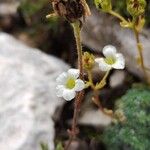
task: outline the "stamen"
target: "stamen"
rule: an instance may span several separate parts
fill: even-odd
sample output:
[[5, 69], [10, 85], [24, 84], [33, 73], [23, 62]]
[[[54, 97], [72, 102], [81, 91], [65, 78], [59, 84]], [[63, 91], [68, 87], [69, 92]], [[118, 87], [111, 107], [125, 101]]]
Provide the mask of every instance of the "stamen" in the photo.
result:
[[69, 78], [66, 83], [66, 88], [70, 89], [74, 88], [75, 84], [75, 82], [74, 78]]

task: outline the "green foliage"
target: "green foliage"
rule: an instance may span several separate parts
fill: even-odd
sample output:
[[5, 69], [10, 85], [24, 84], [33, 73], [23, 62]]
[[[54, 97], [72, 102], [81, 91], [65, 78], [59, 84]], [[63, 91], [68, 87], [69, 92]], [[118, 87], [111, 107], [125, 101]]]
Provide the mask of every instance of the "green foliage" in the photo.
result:
[[49, 150], [48, 145], [44, 143], [41, 143], [41, 150]]
[[150, 138], [150, 88], [142, 86], [135, 86], [130, 90], [118, 101], [117, 105], [117, 109], [122, 110], [124, 114], [126, 117], [126, 121], [122, 123], [118, 123], [110, 127], [104, 131], [103, 139], [105, 143], [107, 146], [108, 150], [118, 150], [128, 148], [128, 150], [149, 150], [150, 144], [149, 140]]

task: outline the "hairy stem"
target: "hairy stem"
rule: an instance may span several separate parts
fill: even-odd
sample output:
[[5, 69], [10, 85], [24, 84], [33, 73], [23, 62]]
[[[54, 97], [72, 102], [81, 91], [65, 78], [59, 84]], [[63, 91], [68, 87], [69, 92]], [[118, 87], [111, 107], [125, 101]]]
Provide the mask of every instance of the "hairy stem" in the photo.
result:
[[103, 105], [102, 107], [101, 102], [99, 98], [99, 90], [95, 89], [94, 90], [94, 97], [92, 98], [92, 102], [93, 101], [96, 106], [97, 104], [97, 108], [98, 107], [100, 111], [109, 116], [112, 117], [113, 112], [111, 110], [107, 111], [105, 110], [107, 109], [103, 108]]
[[88, 73], [88, 77], [89, 83], [92, 89], [94, 90], [95, 89], [95, 85], [94, 85], [92, 77], [92, 73], [91, 70], [88, 70], [87, 73]]
[[95, 106], [96, 104], [98, 108], [102, 111], [103, 111], [103, 108], [99, 99], [99, 91], [95, 89], [94, 90], [94, 96], [92, 100], [95, 104]]
[[124, 17], [112, 10], [111, 9], [108, 13], [116, 17], [122, 21], [123, 22], [128, 22]]
[[95, 89], [98, 90], [102, 88], [106, 85], [106, 80], [110, 72], [110, 70], [108, 70], [105, 74], [101, 81], [96, 85]]
[[83, 71], [82, 56], [82, 50], [81, 37], [81, 33], [80, 22], [78, 21], [72, 24], [74, 32], [75, 39], [76, 41], [77, 50], [78, 58], [78, 66], [80, 73], [80, 77], [78, 78], [83, 79]]
[[99, 89], [103, 88], [106, 84], [106, 80], [110, 72], [110, 70], [107, 71], [102, 79], [98, 84], [94, 85], [92, 78], [92, 75], [91, 70], [88, 70], [88, 80], [90, 81], [88, 81], [90, 85], [94, 92], [94, 96], [93, 96], [92, 100], [99, 109], [101, 111], [105, 114], [108, 115], [112, 117], [112, 112], [110, 113], [106, 112], [105, 109], [104, 110], [99, 99]]
[[106, 80], [110, 72], [110, 70], [108, 70], [105, 74], [101, 81], [97, 84], [96, 83], [96, 87], [95, 85], [93, 89], [94, 91], [94, 96], [92, 100], [99, 108], [102, 112], [106, 114], [106, 113], [103, 108], [99, 99], [99, 91], [98, 90], [102, 88], [106, 85]]
[[[80, 110], [80, 106], [83, 98], [84, 93], [85, 92], [81, 91], [79, 92], [78, 92], [75, 99], [74, 110], [73, 118], [72, 127], [70, 131], [69, 130], [69, 134], [70, 136], [69, 141], [66, 146], [64, 150], [68, 150], [69, 147], [72, 141], [76, 136], [78, 134], [77, 123], [78, 115]], [[82, 50], [81, 37], [81, 33], [80, 22], [78, 21], [72, 24], [75, 38], [76, 42], [77, 51], [78, 57], [78, 66], [80, 73], [79, 78], [83, 80], [83, 72], [82, 57]]]

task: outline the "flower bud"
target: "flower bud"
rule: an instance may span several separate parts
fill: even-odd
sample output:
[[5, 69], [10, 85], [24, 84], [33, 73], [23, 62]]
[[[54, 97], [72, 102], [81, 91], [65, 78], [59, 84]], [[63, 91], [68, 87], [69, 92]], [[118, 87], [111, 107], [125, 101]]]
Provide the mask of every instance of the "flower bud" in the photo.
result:
[[84, 52], [83, 57], [83, 66], [85, 70], [91, 70], [93, 67], [95, 62], [94, 59], [95, 59], [93, 54], [87, 53], [89, 52]]
[[143, 14], [144, 14], [146, 5], [146, 1], [144, 0], [127, 0], [127, 10], [130, 14], [132, 17], [137, 17]]
[[100, 9], [105, 12], [108, 12], [113, 9], [112, 8], [111, 0], [95, 0], [94, 2], [97, 8]]

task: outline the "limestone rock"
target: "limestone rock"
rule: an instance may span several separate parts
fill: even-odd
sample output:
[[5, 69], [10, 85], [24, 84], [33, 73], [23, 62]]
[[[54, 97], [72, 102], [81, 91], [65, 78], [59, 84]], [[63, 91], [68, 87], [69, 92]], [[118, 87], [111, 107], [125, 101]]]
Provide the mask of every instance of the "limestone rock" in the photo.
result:
[[94, 103], [92, 102], [93, 92], [90, 92], [85, 95], [85, 100], [83, 104], [82, 105], [81, 110], [82, 110], [80, 114], [78, 122], [80, 123], [78, 124], [85, 125], [89, 125], [95, 127], [103, 127], [108, 126], [111, 122], [112, 121], [111, 117], [102, 112], [100, 109], [96, 108]]
[[1, 0], [0, 3], [0, 15], [11, 15], [16, 13], [17, 11], [17, 9], [20, 4], [21, 0]]
[[126, 75], [125, 71], [120, 70], [116, 70], [110, 77], [110, 87], [114, 88], [118, 86], [119, 86], [124, 83]]
[[99, 127], [108, 126], [111, 122], [112, 121], [110, 117], [102, 112], [103, 111], [91, 109], [90, 111], [90, 109], [86, 111], [79, 119], [79, 123], [83, 125], [90, 125], [95, 127], [95, 126]]
[[52, 117], [58, 107], [62, 106], [64, 101], [58, 98], [55, 94], [55, 78], [62, 72], [68, 68], [66, 64], [60, 60], [52, 56], [48, 56], [37, 49], [31, 48], [25, 45], [11, 36], [4, 33], [0, 33], [0, 98], [0, 150], [40, 150], [40, 143], [43, 142], [48, 144], [50, 150], [54, 150], [54, 143], [53, 143], [55, 131], [54, 130], [54, 123]]

